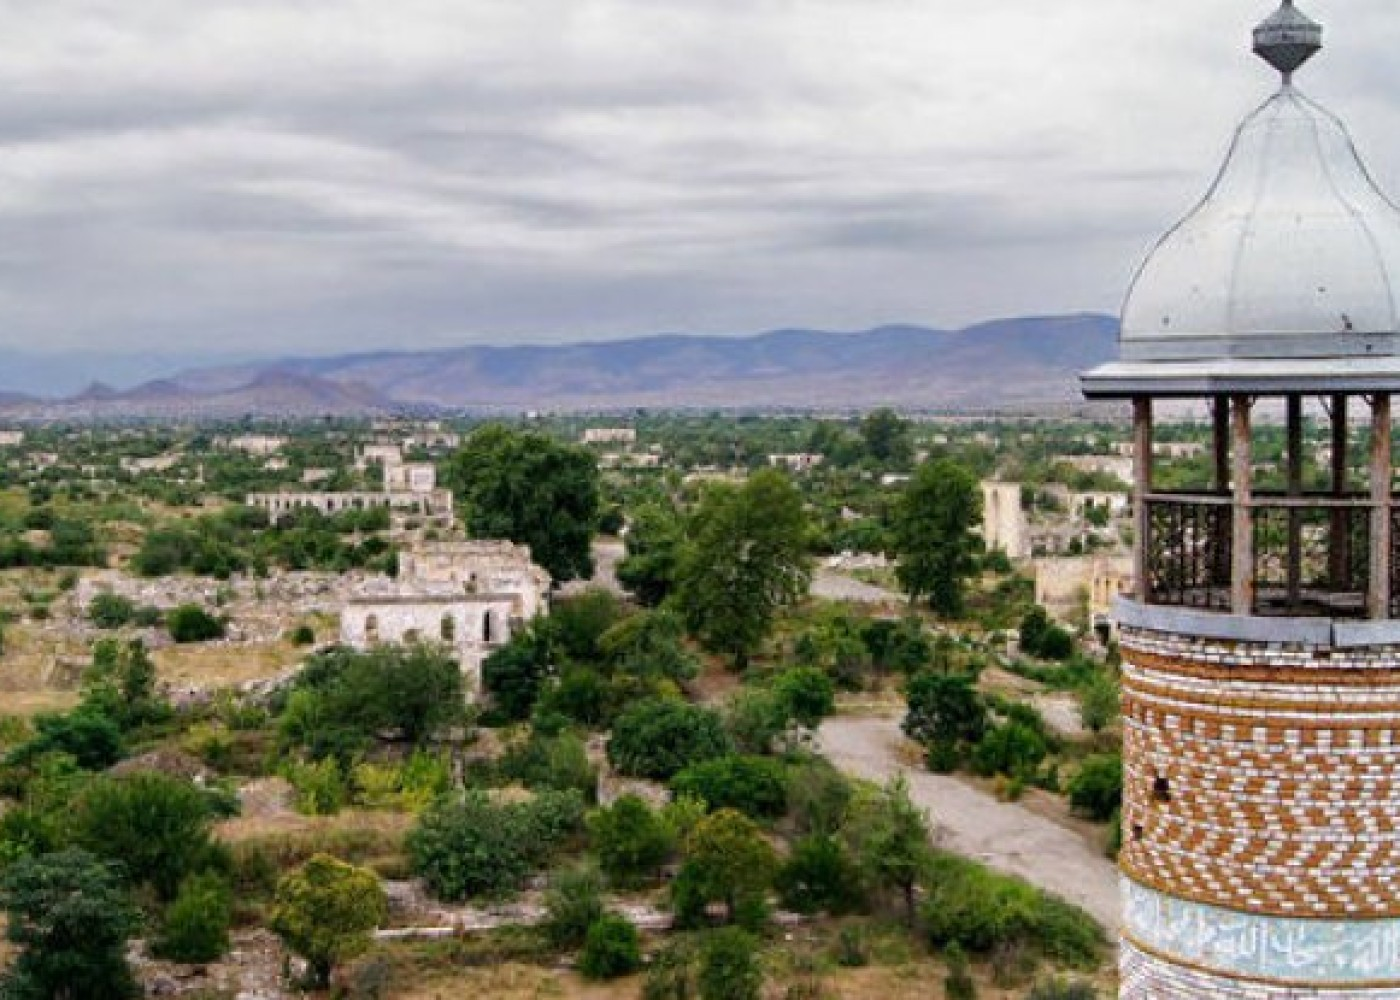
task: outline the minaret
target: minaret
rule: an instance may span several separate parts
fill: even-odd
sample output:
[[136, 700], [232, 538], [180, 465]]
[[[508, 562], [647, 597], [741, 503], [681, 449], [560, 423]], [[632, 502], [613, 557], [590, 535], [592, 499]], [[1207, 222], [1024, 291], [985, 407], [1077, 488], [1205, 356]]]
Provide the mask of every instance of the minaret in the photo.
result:
[[[1224, 168], [1200, 206], [1161, 240], [1139, 272], [1124, 307], [1120, 359], [1082, 377], [1089, 398], [1132, 401], [1135, 426], [1136, 592], [1117, 608], [1123, 655], [1124, 744], [1122, 997], [1140, 1000], [1400, 999], [1400, 529], [1392, 489], [1391, 396], [1400, 389], [1400, 212], [1375, 186], [1339, 120], [1294, 89], [1292, 75], [1321, 49], [1322, 29], [1287, 1], [1254, 34], [1255, 51], [1283, 76], [1283, 87], [1241, 124]], [[1154, 412], [1160, 400], [1193, 400], [1213, 411], [1214, 458], [1209, 481], [1182, 493], [1158, 488], [1153, 459]], [[1255, 430], [1264, 409], [1276, 409], [1285, 429], [1284, 459], [1273, 489], [1265, 489], [1254, 456]], [[1304, 417], [1310, 406], [1327, 428], [1326, 456], [1309, 469]]]

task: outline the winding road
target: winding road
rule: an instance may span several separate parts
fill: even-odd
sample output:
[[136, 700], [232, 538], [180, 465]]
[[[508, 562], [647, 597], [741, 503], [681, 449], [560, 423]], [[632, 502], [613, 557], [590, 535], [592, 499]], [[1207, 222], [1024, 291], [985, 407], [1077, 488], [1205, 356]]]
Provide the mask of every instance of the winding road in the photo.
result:
[[993, 868], [1024, 879], [1085, 909], [1112, 934], [1121, 929], [1118, 872], [1114, 865], [1076, 834], [1015, 804], [999, 802], [953, 778], [911, 769], [899, 757], [904, 739], [896, 721], [888, 719], [844, 717], [830, 720], [820, 730], [821, 749], [836, 767], [854, 776], [883, 783], [902, 772], [908, 781], [911, 798], [926, 811], [939, 834], [941, 847], [982, 862]]

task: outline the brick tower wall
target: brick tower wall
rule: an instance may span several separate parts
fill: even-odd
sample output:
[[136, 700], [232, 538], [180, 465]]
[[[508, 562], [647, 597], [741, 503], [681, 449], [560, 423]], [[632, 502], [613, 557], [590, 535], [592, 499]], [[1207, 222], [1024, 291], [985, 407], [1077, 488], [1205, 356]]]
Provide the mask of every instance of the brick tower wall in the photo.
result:
[[1348, 648], [1300, 643], [1233, 642], [1127, 627], [1122, 632], [1125, 779], [1121, 865], [1125, 876], [1126, 916], [1123, 998], [1226, 997], [1400, 997], [1400, 691], [1400, 646]]

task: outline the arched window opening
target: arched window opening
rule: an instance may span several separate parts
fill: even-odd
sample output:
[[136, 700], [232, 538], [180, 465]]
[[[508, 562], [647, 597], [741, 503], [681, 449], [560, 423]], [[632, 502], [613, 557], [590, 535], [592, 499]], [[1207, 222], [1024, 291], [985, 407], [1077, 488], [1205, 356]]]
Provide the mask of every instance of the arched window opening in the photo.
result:
[[450, 645], [456, 642], [456, 622], [451, 614], [445, 614], [442, 619], [440, 629], [440, 635], [443, 642]]

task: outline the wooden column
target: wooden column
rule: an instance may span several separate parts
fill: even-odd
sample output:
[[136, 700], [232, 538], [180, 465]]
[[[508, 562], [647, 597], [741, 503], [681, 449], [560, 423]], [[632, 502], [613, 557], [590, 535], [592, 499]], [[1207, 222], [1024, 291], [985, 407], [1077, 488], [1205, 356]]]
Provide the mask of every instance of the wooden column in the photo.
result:
[[1230, 416], [1228, 396], [1215, 396], [1213, 404], [1214, 489], [1223, 494], [1229, 490], [1231, 469], [1230, 460]]
[[1372, 522], [1370, 545], [1370, 589], [1368, 607], [1370, 618], [1378, 620], [1390, 618], [1391, 492], [1392, 465], [1391, 458], [1391, 398], [1389, 393], [1376, 393], [1372, 405], [1373, 411], [1370, 474], [1371, 482]]
[[[1287, 494], [1293, 498], [1301, 496], [1303, 491], [1303, 408], [1301, 395], [1291, 394], [1286, 398], [1286, 438]], [[1288, 513], [1287, 566], [1287, 589], [1289, 607], [1296, 608], [1300, 605], [1302, 576], [1302, 510], [1290, 509]]]
[[1233, 396], [1231, 402], [1232, 419], [1233, 497], [1233, 532], [1231, 586], [1231, 600], [1232, 612], [1237, 615], [1252, 615], [1254, 611], [1255, 580], [1254, 571], [1253, 519], [1250, 507], [1252, 499], [1252, 470], [1251, 399], [1246, 396]]
[[1134, 562], [1135, 598], [1142, 603], [1147, 603], [1150, 592], [1147, 569], [1147, 554], [1150, 543], [1150, 522], [1148, 498], [1153, 486], [1153, 417], [1152, 400], [1148, 397], [1136, 397], [1134, 401], [1134, 506], [1135, 528]]
[[[1348, 396], [1337, 394], [1331, 398], [1331, 464], [1330, 488], [1334, 498], [1341, 499], [1347, 495], [1349, 484], [1348, 479], [1349, 459]], [[1348, 513], [1338, 509], [1333, 511], [1331, 518], [1331, 543], [1329, 549], [1329, 574], [1333, 590], [1339, 592], [1347, 589], [1347, 580], [1351, 559]]]

